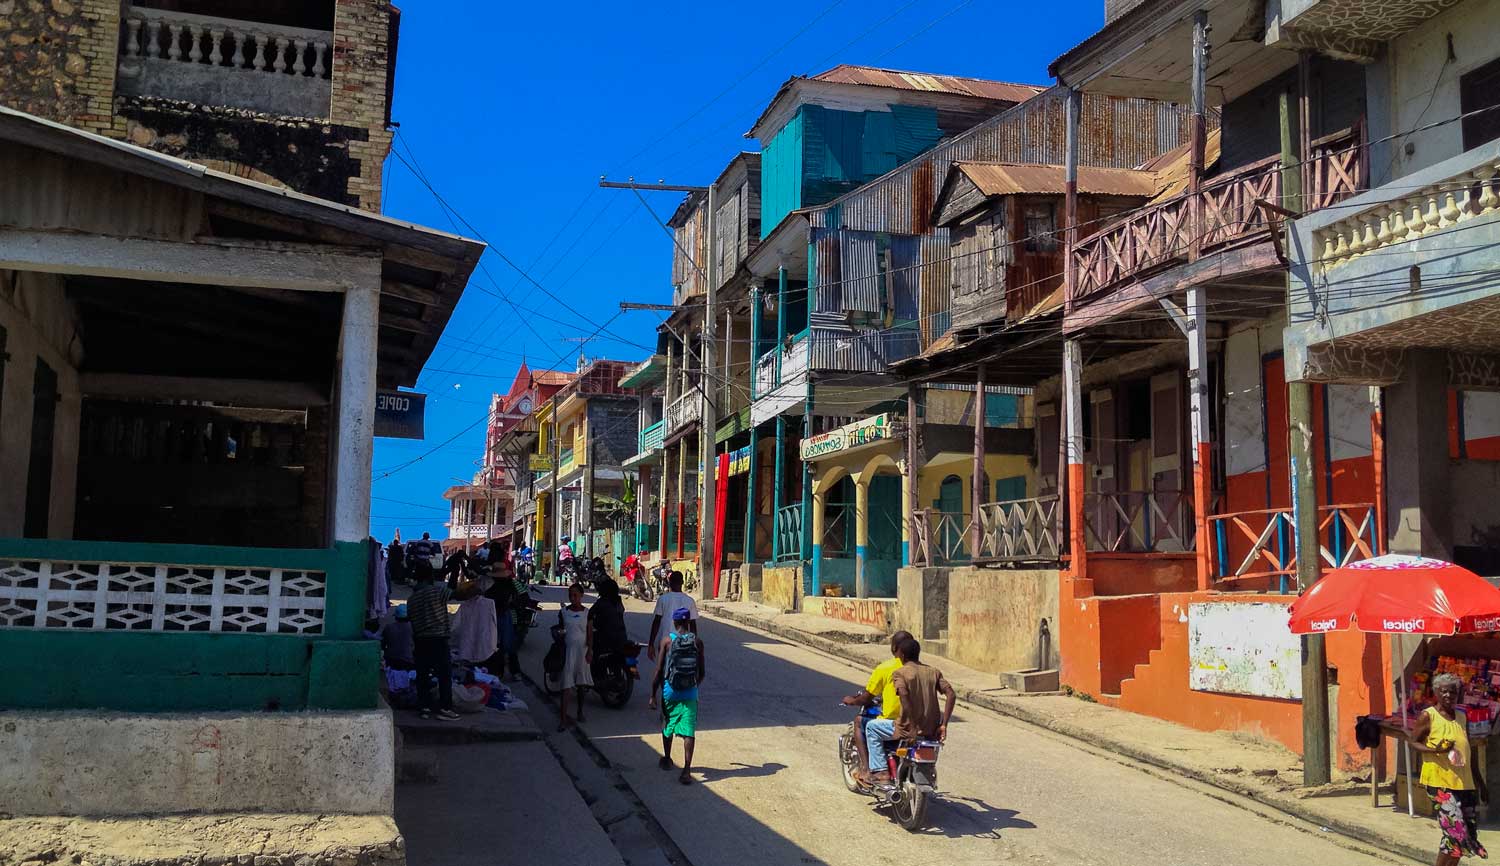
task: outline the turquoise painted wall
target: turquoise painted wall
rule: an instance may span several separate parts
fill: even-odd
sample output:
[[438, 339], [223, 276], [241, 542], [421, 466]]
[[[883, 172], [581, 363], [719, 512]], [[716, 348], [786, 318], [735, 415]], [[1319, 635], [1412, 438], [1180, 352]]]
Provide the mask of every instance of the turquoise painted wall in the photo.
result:
[[329, 549], [304, 550], [15, 539], [0, 539], [0, 560], [42, 559], [90, 562], [132, 562], [296, 568], [326, 572], [324, 633], [316, 637], [235, 633], [9, 628], [0, 629], [0, 657], [19, 661], [0, 682], [0, 708], [55, 709], [108, 709], [136, 712], [239, 710], [368, 709], [378, 705], [379, 644], [361, 638], [365, 611], [366, 559], [362, 542], [342, 542]]
[[937, 144], [942, 135], [934, 108], [893, 105], [886, 111], [846, 111], [804, 104], [764, 148], [762, 156], [762, 237], [767, 236], [788, 213], [798, 208], [825, 203], [901, 165]]

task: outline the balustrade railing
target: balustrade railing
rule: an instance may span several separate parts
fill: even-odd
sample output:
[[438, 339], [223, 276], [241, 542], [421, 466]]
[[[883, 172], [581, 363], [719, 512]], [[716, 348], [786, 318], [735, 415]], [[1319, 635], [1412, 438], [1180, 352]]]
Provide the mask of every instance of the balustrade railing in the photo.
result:
[[[1281, 205], [1283, 172], [1279, 157], [1272, 157], [1204, 184], [1195, 198], [1185, 193], [1133, 212], [1071, 246], [1076, 275], [1072, 298], [1076, 301], [1110, 289], [1127, 280], [1138, 278], [1160, 267], [1185, 261], [1196, 242], [1200, 252], [1214, 251], [1267, 236], [1273, 226], [1260, 201]], [[1308, 211], [1328, 206], [1356, 193], [1362, 185], [1365, 158], [1356, 133], [1347, 131], [1319, 140], [1314, 149], [1309, 169]]]
[[156, 96], [298, 116], [327, 117], [331, 92], [333, 34], [329, 32], [135, 6], [129, 6], [121, 23], [122, 43], [119, 56], [117, 85], [123, 94]]
[[1147, 491], [1091, 492], [1084, 495], [1085, 540], [1089, 551], [1102, 552], [1187, 552], [1195, 549], [1196, 538], [1191, 491], [1169, 490]]
[[1059, 496], [1050, 496], [982, 504], [980, 510], [981, 526], [979, 559], [999, 561], [1058, 561], [1062, 553], [1062, 513]]
[[798, 560], [802, 559], [803, 515], [802, 503], [782, 507], [776, 514], [775, 527], [777, 546], [777, 559], [782, 560]]
[[638, 436], [638, 443], [639, 453], [645, 454], [662, 449], [664, 441], [664, 419], [642, 429]]
[[[1291, 509], [1265, 509], [1208, 516], [1215, 581], [1225, 584], [1240, 584], [1252, 581], [1274, 582], [1280, 592], [1288, 592], [1296, 582], [1297, 560], [1295, 541], [1296, 529]], [[1318, 508], [1318, 534], [1320, 555], [1325, 566], [1335, 568], [1373, 557], [1378, 551], [1374, 505], [1366, 503], [1324, 506]]]

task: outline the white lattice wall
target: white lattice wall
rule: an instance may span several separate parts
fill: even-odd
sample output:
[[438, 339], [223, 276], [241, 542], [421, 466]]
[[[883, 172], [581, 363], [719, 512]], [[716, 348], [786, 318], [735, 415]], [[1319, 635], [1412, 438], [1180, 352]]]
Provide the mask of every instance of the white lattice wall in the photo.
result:
[[23, 628], [288, 634], [313, 635], [322, 633], [325, 613], [326, 573], [278, 568], [0, 559], [0, 627]]

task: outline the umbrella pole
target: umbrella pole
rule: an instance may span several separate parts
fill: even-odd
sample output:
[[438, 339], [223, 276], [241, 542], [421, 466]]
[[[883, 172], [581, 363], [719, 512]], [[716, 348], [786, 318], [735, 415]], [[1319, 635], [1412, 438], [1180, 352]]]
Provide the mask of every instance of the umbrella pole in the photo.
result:
[[[1413, 782], [1411, 763], [1412, 759], [1409, 736], [1403, 738], [1404, 765], [1408, 810], [1409, 817], [1414, 817], [1414, 800], [1412, 786]], [[1408, 729], [1406, 693], [1404, 671], [1398, 677], [1398, 694], [1401, 705], [1402, 726], [1404, 731]]]

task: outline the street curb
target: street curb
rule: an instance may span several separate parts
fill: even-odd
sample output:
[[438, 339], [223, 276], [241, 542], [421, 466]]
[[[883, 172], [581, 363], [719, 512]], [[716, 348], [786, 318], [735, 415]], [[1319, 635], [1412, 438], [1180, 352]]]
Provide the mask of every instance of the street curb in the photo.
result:
[[[1054, 718], [1025, 705], [1024, 697], [1008, 701], [969, 687], [954, 687], [960, 701], [992, 711], [1094, 747], [1234, 794], [1272, 808], [1300, 821], [1317, 824], [1339, 834], [1390, 853], [1423, 863], [1431, 859], [1432, 853], [1332, 816], [1309, 813], [1307, 805], [1315, 800], [1300, 798], [1254, 786], [1188, 765], [1168, 760], [1128, 743], [1111, 738], [1092, 729]], [[850, 646], [799, 630], [726, 609], [714, 603], [703, 603], [702, 608], [715, 616], [764, 631], [861, 665], [868, 661], [851, 651]]]

